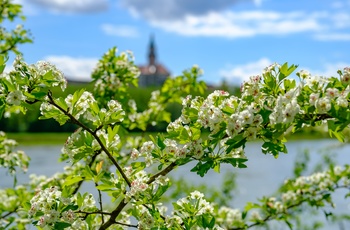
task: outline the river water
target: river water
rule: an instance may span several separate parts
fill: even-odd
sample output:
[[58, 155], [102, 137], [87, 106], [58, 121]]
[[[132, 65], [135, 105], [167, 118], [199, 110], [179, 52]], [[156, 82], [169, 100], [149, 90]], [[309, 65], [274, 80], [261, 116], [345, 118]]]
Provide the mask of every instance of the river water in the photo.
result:
[[[246, 154], [249, 159], [247, 163], [248, 168], [242, 169], [233, 168], [229, 165], [223, 165], [221, 169], [221, 174], [211, 171], [203, 178], [189, 171], [193, 165], [173, 171], [171, 175], [175, 177], [182, 177], [194, 184], [204, 183], [210, 186], [219, 186], [226, 171], [231, 170], [237, 173], [236, 182], [238, 186], [234, 195], [235, 198], [232, 205], [237, 208], [243, 208], [246, 202], [250, 201], [253, 202], [265, 195], [272, 195], [285, 179], [290, 178], [293, 174], [293, 166], [298, 154], [306, 149], [309, 150], [311, 159], [310, 164], [310, 169], [322, 160], [322, 156], [326, 154], [333, 157], [341, 165], [350, 164], [350, 145], [341, 145], [336, 140], [322, 139], [324, 140], [306, 141], [293, 141], [286, 143], [289, 154], [281, 154], [276, 160], [273, 156], [261, 154], [261, 143], [251, 143], [246, 146]], [[66, 164], [58, 161], [59, 156], [62, 146], [41, 145], [39, 146], [20, 146], [19, 149], [24, 150], [31, 158], [31, 162], [27, 174], [18, 174], [18, 184], [26, 182], [29, 174], [45, 175], [49, 176], [61, 171]], [[349, 213], [350, 209], [350, 200], [344, 200], [344, 192], [339, 191], [335, 197], [336, 209], [331, 211], [337, 212]], [[9, 187], [13, 185], [13, 178], [6, 175], [4, 170], [0, 168], [0, 188]], [[326, 229], [350, 229], [350, 221], [335, 225], [330, 225], [326, 224]], [[326, 221], [322, 214], [319, 219]], [[93, 189], [86, 186], [87, 190]], [[276, 228], [281, 230], [281, 227]]]

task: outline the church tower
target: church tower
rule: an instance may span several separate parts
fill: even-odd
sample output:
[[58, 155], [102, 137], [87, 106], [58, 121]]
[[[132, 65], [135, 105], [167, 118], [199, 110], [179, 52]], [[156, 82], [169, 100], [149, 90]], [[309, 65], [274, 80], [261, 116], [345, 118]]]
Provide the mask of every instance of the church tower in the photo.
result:
[[156, 51], [155, 40], [153, 35], [151, 35], [150, 38], [148, 49], [148, 64], [146, 65], [140, 65], [139, 68], [141, 73], [139, 79], [139, 84], [141, 87], [154, 86], [158, 86], [162, 85], [165, 81], [167, 77], [169, 77], [170, 73], [165, 66], [164, 66], [157, 61], [156, 56]]

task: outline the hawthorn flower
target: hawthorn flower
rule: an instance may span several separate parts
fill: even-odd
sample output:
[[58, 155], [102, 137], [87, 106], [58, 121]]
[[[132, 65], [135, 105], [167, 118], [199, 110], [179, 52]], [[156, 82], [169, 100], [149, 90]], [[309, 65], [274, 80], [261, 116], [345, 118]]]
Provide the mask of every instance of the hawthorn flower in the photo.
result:
[[188, 152], [188, 150], [189, 146], [187, 144], [185, 145], [180, 148], [179, 149], [176, 153], [175, 156], [177, 158], [185, 158], [187, 156]]
[[305, 70], [302, 70], [296, 73], [300, 78], [305, 79], [312, 77], [311, 76], [310, 72]]
[[76, 217], [75, 213], [70, 209], [69, 210], [62, 213], [62, 217], [65, 221], [69, 223], [73, 223], [75, 221]]
[[344, 97], [340, 96], [342, 97], [338, 97], [336, 100], [336, 104], [341, 107], [347, 108], [348, 106], [348, 100]]
[[314, 106], [316, 106], [316, 102], [319, 98], [319, 95], [321, 94], [317, 93], [311, 93], [309, 99], [309, 103]]
[[247, 140], [255, 140], [257, 136], [258, 129], [255, 127], [248, 127], [244, 132], [244, 137], [247, 137]]
[[20, 90], [16, 90], [11, 92], [7, 95], [6, 100], [6, 101], [8, 104], [15, 105], [20, 105], [22, 101], [26, 100], [26, 98]]
[[318, 99], [317, 98], [316, 104], [316, 108], [320, 114], [323, 114], [328, 112], [331, 108], [331, 102], [329, 98], [327, 97], [323, 97]]
[[239, 113], [238, 118], [241, 121], [242, 125], [251, 124], [253, 121], [254, 115], [248, 110], [243, 110], [243, 111]]
[[297, 199], [297, 194], [293, 191], [287, 191], [287, 192], [282, 194], [282, 201], [285, 203], [295, 202]]
[[204, 196], [204, 194], [196, 190], [197, 191], [191, 192], [190, 197], [192, 199], [202, 199]]
[[225, 226], [230, 226], [234, 225], [239, 226], [244, 223], [242, 218], [242, 214], [240, 210], [238, 209], [233, 209], [223, 206], [219, 208], [218, 213], [220, 217], [218, 220], [218, 222]]
[[259, 212], [254, 210], [255, 211], [252, 211], [250, 218], [252, 221], [257, 222], [261, 221], [262, 219], [262, 218]]
[[138, 159], [138, 158], [140, 154], [138, 150], [134, 148], [133, 148], [131, 152], [131, 159], [135, 160]]
[[343, 69], [343, 74], [341, 76], [341, 81], [346, 84], [350, 84], [350, 68], [348, 67], [347, 67]]
[[151, 153], [155, 147], [154, 143], [151, 141], [146, 141], [148, 142], [144, 142], [142, 146], [140, 152], [141, 150], [141, 154], [147, 153]]
[[200, 159], [204, 154], [204, 152], [203, 148], [201, 144], [201, 139], [197, 140], [199, 141], [194, 141], [192, 146], [192, 150], [193, 154], [192, 156], [196, 159]]
[[166, 216], [165, 220], [166, 226], [167, 228], [171, 229], [175, 229], [180, 227], [182, 223], [182, 219], [178, 216], [176, 215], [172, 215], [174, 216]]
[[274, 63], [270, 65], [269, 66], [264, 68], [263, 73], [263, 74], [272, 73], [272, 71], [274, 71], [276, 67], [279, 68], [280, 68], [280, 65], [278, 63]]
[[169, 154], [174, 156], [178, 155], [179, 149], [175, 140], [167, 139], [165, 139], [164, 142], [165, 146], [166, 144], [165, 151]]
[[95, 205], [95, 203], [96, 203], [94, 198], [92, 194], [88, 194], [84, 199], [83, 204], [81, 208], [82, 209], [89, 209], [97, 207]]
[[336, 88], [327, 88], [326, 91], [326, 95], [331, 99], [332, 99], [339, 96], [339, 90]]
[[137, 178], [131, 182], [131, 187], [129, 192], [127, 192], [127, 195], [131, 197], [132, 196], [136, 196], [141, 192], [145, 191], [148, 187], [148, 185], [145, 180], [144, 178]]
[[67, 85], [67, 81], [65, 78], [63, 73], [54, 65], [46, 61], [39, 61], [33, 66], [37, 71], [40, 76], [41, 74], [41, 78], [48, 73], [51, 72], [53, 78], [51, 84], [53, 86], [60, 86], [62, 90], [63, 91], [64, 91]]

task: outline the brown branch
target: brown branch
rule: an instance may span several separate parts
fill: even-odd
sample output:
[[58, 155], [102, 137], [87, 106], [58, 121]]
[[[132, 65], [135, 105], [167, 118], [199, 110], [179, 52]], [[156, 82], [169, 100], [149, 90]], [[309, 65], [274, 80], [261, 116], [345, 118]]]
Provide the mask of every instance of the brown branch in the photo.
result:
[[14, 211], [10, 211], [2, 216], [0, 216], [0, 219], [3, 219], [17, 212], [16, 211], [15, 209]]
[[121, 201], [115, 210], [114, 210], [110, 213], [110, 217], [106, 223], [105, 223], [98, 229], [103, 230], [109, 229], [108, 228], [112, 225], [117, 223], [119, 223], [115, 221], [115, 220], [119, 214], [128, 203], [128, 202], [122, 201]]
[[96, 211], [90, 212], [78, 210], [79, 211], [75, 211], [75, 213], [90, 215], [95, 214], [107, 215], [111, 215], [111, 213], [107, 212], [100, 211]]
[[164, 176], [174, 169], [177, 165], [176, 161], [174, 162], [173, 162], [169, 165], [163, 170], [159, 172], [151, 177], [150, 178], [147, 182], [147, 184], [151, 184], [156, 179], [160, 176]]
[[133, 225], [119, 222], [116, 221], [115, 223], [119, 225], [125, 226], [128, 227], [138, 228], [138, 225]]

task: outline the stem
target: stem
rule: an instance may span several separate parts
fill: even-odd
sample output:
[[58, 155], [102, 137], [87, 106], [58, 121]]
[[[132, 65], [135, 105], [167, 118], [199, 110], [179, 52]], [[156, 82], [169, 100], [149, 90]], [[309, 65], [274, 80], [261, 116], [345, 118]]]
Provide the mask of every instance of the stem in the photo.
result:
[[[97, 188], [99, 199], [99, 203], [101, 212], [103, 211], [102, 196], [101, 191], [98, 189]], [[101, 214], [102, 221], [102, 225], [104, 222], [104, 216], [102, 212]], [[97, 181], [95, 184], [96, 188], [98, 185]]]
[[10, 211], [2, 216], [0, 216], [0, 219], [3, 219], [15, 213], [16, 211], [17, 210], [13, 211]]
[[[268, 215], [262, 220], [259, 222], [254, 223], [249, 225], [245, 225], [244, 227], [233, 228], [229, 228], [229, 230], [241, 230], [250, 228], [256, 226], [265, 224], [265, 222], [272, 220], [280, 214], [284, 214], [288, 215], [288, 213], [286, 212], [282, 212], [272, 215], [273, 214]], [[299, 202], [286, 207], [286, 211], [295, 207], [299, 206], [305, 202], [306, 202], [311, 198], [306, 198], [299, 201]], [[342, 185], [335, 185], [333, 188], [334, 190], [344, 188], [348, 188], [348, 186]], [[324, 191], [322, 191], [318, 194], [324, 194]], [[318, 207], [316, 206], [316, 208], [320, 208]]]

